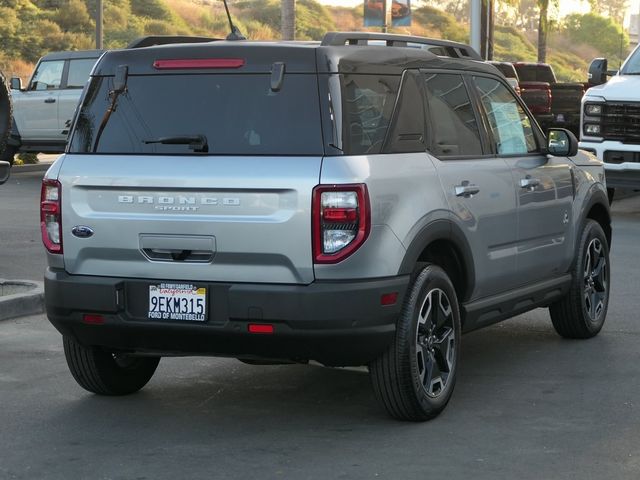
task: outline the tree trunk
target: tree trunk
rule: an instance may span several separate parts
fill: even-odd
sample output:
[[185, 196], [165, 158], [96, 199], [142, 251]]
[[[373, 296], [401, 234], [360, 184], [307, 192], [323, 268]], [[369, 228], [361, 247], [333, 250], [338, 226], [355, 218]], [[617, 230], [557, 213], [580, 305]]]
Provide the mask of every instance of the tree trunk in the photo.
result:
[[548, 23], [548, 12], [549, 0], [538, 0], [538, 5], [540, 9], [539, 23], [538, 28], [538, 62], [542, 63], [546, 63], [547, 49]]
[[281, 32], [283, 40], [295, 40], [295, 0], [282, 0], [281, 15]]

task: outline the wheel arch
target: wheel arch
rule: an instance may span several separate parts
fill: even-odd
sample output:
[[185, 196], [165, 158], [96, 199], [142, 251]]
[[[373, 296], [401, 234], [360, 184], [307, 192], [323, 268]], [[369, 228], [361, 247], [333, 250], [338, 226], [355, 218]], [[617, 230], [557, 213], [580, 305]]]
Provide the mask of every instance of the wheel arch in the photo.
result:
[[[605, 192], [600, 190], [596, 190], [591, 195], [582, 213], [580, 225], [584, 225], [587, 219], [593, 220], [600, 224], [605, 234], [610, 249], [611, 248], [612, 236], [611, 216], [609, 206], [608, 198]], [[579, 242], [579, 238], [576, 238], [576, 242]]]
[[407, 249], [407, 251], [400, 268], [399, 274], [413, 274], [420, 263], [433, 263], [444, 269], [453, 284], [460, 303], [468, 300], [474, 290], [475, 282], [475, 272], [471, 250], [461, 229], [453, 221], [441, 219], [433, 221], [422, 227], [413, 238]]

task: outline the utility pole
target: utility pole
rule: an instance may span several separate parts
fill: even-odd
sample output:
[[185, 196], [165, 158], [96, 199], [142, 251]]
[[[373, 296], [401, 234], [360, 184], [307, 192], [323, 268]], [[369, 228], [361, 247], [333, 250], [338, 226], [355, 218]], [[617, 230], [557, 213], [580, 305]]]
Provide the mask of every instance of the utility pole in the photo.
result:
[[388, 33], [388, 29], [392, 22], [391, 12], [392, 4], [392, 0], [385, 0], [383, 4], [384, 6], [384, 15], [382, 31], [384, 33]]
[[481, 52], [482, 48], [481, 49], [482, 37], [481, 33], [482, 27], [482, 0], [470, 0], [471, 5], [470, 26], [470, 33], [471, 47], [479, 53]]
[[295, 0], [282, 0], [281, 9], [281, 32], [283, 40], [295, 40]]
[[97, 0], [96, 21], [96, 49], [103, 49], [103, 0]]

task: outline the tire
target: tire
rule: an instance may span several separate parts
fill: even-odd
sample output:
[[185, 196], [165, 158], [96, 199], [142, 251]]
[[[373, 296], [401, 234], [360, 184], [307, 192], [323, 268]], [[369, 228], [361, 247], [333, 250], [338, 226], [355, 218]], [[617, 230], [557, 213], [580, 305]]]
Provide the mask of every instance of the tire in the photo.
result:
[[13, 148], [7, 145], [7, 141], [11, 132], [12, 122], [12, 105], [10, 93], [4, 78], [0, 73], [0, 160], [8, 161], [13, 164], [13, 154], [11, 154], [9, 158], [8, 149]]
[[402, 420], [415, 421], [425, 421], [436, 417], [446, 406], [453, 392], [459, 360], [461, 331], [459, 307], [454, 287], [444, 270], [435, 265], [427, 264], [417, 275], [408, 292], [398, 320], [394, 342], [384, 354], [369, 365], [370, 375], [375, 395], [392, 417]]
[[96, 394], [114, 396], [131, 394], [139, 390], [146, 385], [153, 375], [158, 365], [160, 357], [138, 357], [122, 354], [114, 354], [95, 347], [87, 347], [80, 344], [70, 337], [64, 336], [63, 340], [65, 355], [69, 369], [79, 385], [88, 391]]
[[565, 297], [549, 307], [551, 319], [556, 332], [564, 338], [577, 339], [584, 339], [593, 337], [599, 333], [604, 323], [608, 309], [610, 288], [610, 275], [609, 246], [604, 232], [599, 224], [592, 220], [588, 219], [582, 232], [579, 247], [572, 273], [573, 278], [570, 290]]

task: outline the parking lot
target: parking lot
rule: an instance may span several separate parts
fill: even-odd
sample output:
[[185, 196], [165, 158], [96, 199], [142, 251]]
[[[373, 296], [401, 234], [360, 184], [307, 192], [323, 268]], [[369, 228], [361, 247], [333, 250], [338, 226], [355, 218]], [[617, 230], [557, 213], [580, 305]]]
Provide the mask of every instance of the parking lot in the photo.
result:
[[[234, 359], [164, 358], [152, 381], [138, 394], [120, 398], [96, 397], [79, 388], [67, 370], [60, 336], [42, 315], [0, 322], [0, 479], [158, 479], [162, 478], [289, 479], [429, 478], [476, 479], [636, 479], [640, 477], [640, 331], [637, 312], [639, 280], [640, 198], [631, 196], [613, 203], [612, 294], [608, 319], [600, 335], [589, 341], [566, 341], [555, 334], [546, 310], [540, 309], [462, 338], [462, 361], [456, 390], [448, 408], [436, 420], [418, 425], [390, 420], [374, 399], [366, 372], [305, 366], [248, 366]], [[38, 225], [38, 204], [41, 173], [17, 173], [0, 190], [0, 277], [41, 280], [45, 261]]]

